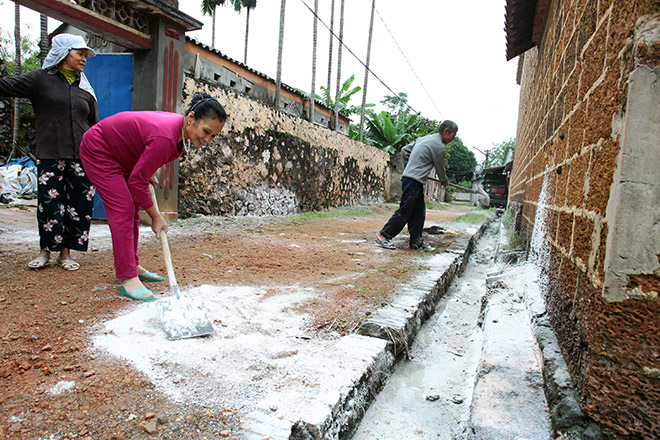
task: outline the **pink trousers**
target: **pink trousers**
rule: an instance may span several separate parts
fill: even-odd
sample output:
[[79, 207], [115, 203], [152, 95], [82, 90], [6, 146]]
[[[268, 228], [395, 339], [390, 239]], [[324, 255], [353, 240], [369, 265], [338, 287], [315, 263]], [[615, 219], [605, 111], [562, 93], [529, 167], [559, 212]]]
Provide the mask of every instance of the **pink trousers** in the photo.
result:
[[127, 279], [136, 277], [139, 260], [137, 249], [139, 238], [139, 211], [140, 207], [133, 199], [127, 183], [128, 176], [124, 174], [124, 169], [117, 161], [105, 154], [96, 152], [86, 147], [83, 140], [80, 149], [80, 154], [84, 169], [89, 179], [94, 185], [103, 202], [109, 227], [111, 231], [116, 279]]

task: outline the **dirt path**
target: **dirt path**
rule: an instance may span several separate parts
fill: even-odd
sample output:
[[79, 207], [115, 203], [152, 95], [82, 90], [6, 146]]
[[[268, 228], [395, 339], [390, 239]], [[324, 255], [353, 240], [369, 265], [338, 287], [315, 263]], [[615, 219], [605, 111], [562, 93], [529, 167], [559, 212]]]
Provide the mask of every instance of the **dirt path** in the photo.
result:
[[[143, 374], [125, 362], [91, 349], [91, 340], [102, 324], [136, 304], [118, 294], [112, 266], [112, 254], [106, 225], [93, 225], [90, 252], [74, 254], [83, 267], [78, 272], [66, 272], [55, 265], [39, 271], [27, 270], [26, 263], [38, 251], [34, 209], [4, 208], [0, 209], [0, 376], [0, 437], [9, 439], [70, 438], [117, 439], [165, 438], [170, 439], [234, 438], [240, 418], [240, 412], [230, 407], [207, 407], [191, 402], [173, 402], [156, 390]], [[386, 251], [373, 246], [373, 235], [391, 215], [391, 208], [381, 207], [375, 215], [311, 219], [297, 218], [203, 218], [181, 221], [171, 227], [170, 239], [177, 278], [183, 289], [201, 285], [228, 286], [259, 286], [270, 295], [278, 295], [278, 286], [295, 285], [314, 288], [318, 295], [299, 307], [310, 317], [304, 324], [310, 332], [344, 334], [354, 331], [366, 314], [387, 303], [394, 286], [405, 281], [415, 272], [421, 252], [408, 250], [406, 236], [402, 235], [395, 240], [397, 251]], [[471, 207], [458, 205], [445, 210], [429, 210], [426, 226], [443, 224], [449, 230], [441, 235], [428, 235], [427, 242], [441, 250], [450, 245], [461, 229], [448, 227], [447, 222], [469, 211]], [[166, 273], [158, 243], [148, 229], [142, 233], [140, 252], [143, 266]], [[151, 285], [158, 294], [167, 294], [168, 285]], [[157, 426], [157, 433], [151, 435], [146, 432]]]

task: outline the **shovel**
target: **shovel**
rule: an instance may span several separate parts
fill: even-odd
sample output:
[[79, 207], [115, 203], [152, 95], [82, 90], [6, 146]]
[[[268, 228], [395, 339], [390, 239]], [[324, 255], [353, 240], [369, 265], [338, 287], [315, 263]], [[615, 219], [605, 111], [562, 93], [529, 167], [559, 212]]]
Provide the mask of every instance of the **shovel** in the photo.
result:
[[[165, 330], [170, 340], [176, 340], [201, 336], [210, 334], [214, 332], [213, 326], [207, 316], [201, 298], [187, 298], [180, 296], [180, 290], [175, 277], [166, 231], [162, 229], [159, 234], [168, 276], [172, 297], [158, 300], [156, 304]], [[150, 183], [149, 188], [155, 207], [159, 211], [154, 188]]]
[[[449, 186], [452, 186], [460, 189], [463, 191], [470, 193], [477, 194], [481, 194], [481, 192], [477, 190], [471, 189], [453, 182], [449, 182]], [[441, 181], [435, 178], [429, 176], [428, 179], [437, 182], [441, 182]]]

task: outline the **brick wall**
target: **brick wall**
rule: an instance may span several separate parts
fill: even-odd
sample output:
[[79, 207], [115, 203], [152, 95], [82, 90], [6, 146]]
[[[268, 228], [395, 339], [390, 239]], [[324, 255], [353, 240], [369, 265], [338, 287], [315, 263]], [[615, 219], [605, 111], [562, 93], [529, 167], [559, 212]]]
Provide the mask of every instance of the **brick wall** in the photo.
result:
[[210, 215], [245, 215], [284, 214], [371, 202], [381, 202], [385, 198], [389, 182], [389, 154], [297, 117], [277, 111], [266, 105], [212, 84], [186, 77], [184, 81], [182, 108], [187, 109], [192, 95], [196, 92], [206, 92], [217, 98], [225, 108], [229, 117], [223, 130], [214, 142], [199, 149], [194, 149], [180, 162], [179, 185], [179, 213], [184, 216], [198, 213]]
[[[656, 0], [552, 0], [540, 45], [524, 53], [516, 153], [511, 179], [509, 206], [516, 211], [518, 223], [532, 253], [536, 252], [548, 280], [546, 292], [548, 312], [581, 396], [582, 408], [592, 418], [619, 435], [660, 439], [660, 299], [660, 217], [658, 176], [660, 168], [658, 110], [660, 106], [652, 80], [660, 81], [660, 3]], [[647, 90], [637, 75], [651, 79]], [[646, 130], [652, 137], [641, 137]], [[546, 251], [539, 252], [539, 242]]]

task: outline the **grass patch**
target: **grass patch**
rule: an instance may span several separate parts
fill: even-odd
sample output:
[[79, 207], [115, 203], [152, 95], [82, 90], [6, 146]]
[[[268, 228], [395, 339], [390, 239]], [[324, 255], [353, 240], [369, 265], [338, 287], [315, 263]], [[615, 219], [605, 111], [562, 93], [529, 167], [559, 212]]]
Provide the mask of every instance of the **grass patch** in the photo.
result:
[[448, 209], [451, 205], [450, 203], [442, 202], [441, 202], [430, 200], [427, 204], [426, 202], [426, 207], [427, 209], [440, 210]]
[[488, 218], [492, 218], [494, 215], [494, 211], [483, 209], [475, 209], [453, 220], [453, 222], [458, 222], [470, 224], [479, 224], [484, 222]]
[[311, 220], [332, 218], [351, 217], [362, 217], [371, 215], [377, 212], [376, 210], [363, 207], [340, 207], [338, 208], [332, 208], [328, 210], [318, 211], [311, 211], [303, 213], [290, 215], [289, 218], [296, 220]]
[[507, 242], [505, 246], [504, 246], [506, 250], [522, 249], [522, 237], [519, 231], [515, 231], [515, 219], [512, 211], [506, 210], [502, 218], [501, 225], [505, 228], [507, 237]]

